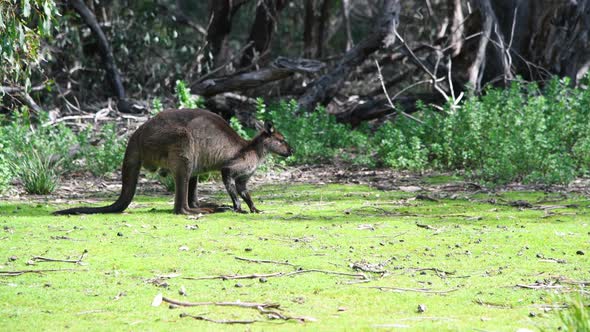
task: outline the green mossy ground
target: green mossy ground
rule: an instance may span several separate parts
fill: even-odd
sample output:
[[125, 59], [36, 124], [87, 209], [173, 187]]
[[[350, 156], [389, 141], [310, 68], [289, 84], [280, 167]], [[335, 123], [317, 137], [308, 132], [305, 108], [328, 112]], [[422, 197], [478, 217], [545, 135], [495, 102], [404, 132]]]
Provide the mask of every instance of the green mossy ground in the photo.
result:
[[[371, 330], [378, 328], [412, 330], [472, 330], [514, 331], [520, 328], [553, 330], [561, 324], [557, 313], [543, 311], [539, 306], [563, 300], [561, 293], [577, 287], [562, 282], [563, 289], [538, 290], [518, 288], [517, 284], [530, 285], [562, 277], [574, 280], [588, 280], [590, 275], [590, 202], [584, 197], [574, 195], [562, 196], [537, 192], [468, 195], [460, 194], [454, 199], [416, 200], [413, 193], [379, 191], [362, 185], [282, 185], [259, 187], [254, 192], [254, 198], [264, 214], [219, 213], [196, 219], [171, 214], [171, 197], [138, 197], [125, 214], [59, 217], [49, 215], [64, 205], [10, 202], [0, 202], [0, 271], [72, 268], [76, 271], [23, 274], [19, 276], [0, 276], [0, 328], [7, 331], [56, 330], [141, 330], [184, 331], [226, 329], [281, 330]], [[366, 273], [371, 282], [355, 283], [354, 277], [313, 273], [259, 280], [187, 280], [182, 277], [264, 273], [296, 270], [291, 266], [238, 261], [235, 256], [289, 262], [303, 268], [357, 273], [349, 265], [387, 262], [385, 275]], [[286, 315], [314, 317], [318, 321], [305, 323], [268, 320], [255, 310], [212, 306], [170, 309], [165, 303], [156, 308], [150, 305], [158, 293], [171, 298], [190, 302], [213, 301], [278, 302]], [[262, 321], [247, 326], [223, 325], [178, 317], [183, 312], [218, 319], [258, 319]], [[75, 259], [85, 250], [89, 250], [82, 266], [58, 262], [26, 264], [34, 256]], [[443, 294], [378, 290], [372, 286], [381, 286], [439, 291], [458, 290]], [[173, 273], [181, 275], [163, 280], [169, 287], [159, 287], [148, 281], [154, 277]], [[527, 200], [534, 208], [518, 208], [506, 204], [515, 200]], [[563, 207], [550, 210], [539, 208], [550, 204]], [[425, 313], [416, 312], [419, 304], [427, 306]], [[182, 285], [186, 290], [186, 297], [178, 294]], [[225, 203], [228, 199], [221, 193], [217, 199]], [[417, 269], [435, 268], [448, 273]], [[550, 259], [566, 260], [560, 264]]]

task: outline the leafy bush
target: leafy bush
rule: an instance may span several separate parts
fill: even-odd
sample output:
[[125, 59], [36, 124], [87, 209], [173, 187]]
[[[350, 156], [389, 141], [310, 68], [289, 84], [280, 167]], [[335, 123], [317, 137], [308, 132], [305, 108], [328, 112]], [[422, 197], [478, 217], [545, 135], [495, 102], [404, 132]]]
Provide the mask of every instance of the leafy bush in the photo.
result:
[[176, 80], [176, 86], [175, 91], [177, 96], [180, 108], [187, 108], [191, 109], [198, 108], [204, 108], [204, 101], [202, 97], [193, 95], [190, 93], [190, 89], [187, 87], [185, 82], [181, 80]]
[[4, 192], [8, 188], [10, 181], [12, 178], [12, 174], [10, 171], [10, 167], [8, 161], [8, 155], [7, 151], [8, 147], [0, 143], [0, 151], [3, 151], [0, 154], [0, 193]]
[[98, 136], [99, 140], [99, 144], [94, 145], [90, 144], [90, 128], [87, 128], [79, 137], [81, 148], [81, 153], [86, 162], [86, 168], [91, 171], [94, 175], [102, 176], [120, 169], [123, 161], [126, 144], [124, 140], [119, 138], [115, 124], [107, 124], [102, 127]]
[[18, 154], [18, 158], [8, 161], [9, 165], [15, 177], [21, 181], [26, 191], [31, 194], [36, 194], [43, 195], [52, 193], [55, 189], [59, 181], [59, 176], [58, 167], [62, 160], [42, 149], [38, 149], [31, 147]]
[[328, 114], [324, 108], [318, 107], [315, 111], [306, 113], [300, 112], [295, 101], [281, 103], [273, 107], [268, 111], [262, 114], [261, 118], [272, 120], [275, 126], [285, 137], [287, 141], [294, 149], [294, 154], [286, 160], [293, 163], [327, 162], [340, 155], [346, 153], [348, 149], [361, 150], [362, 146], [368, 142], [365, 132], [355, 131], [345, 124], [338, 123], [333, 115]]

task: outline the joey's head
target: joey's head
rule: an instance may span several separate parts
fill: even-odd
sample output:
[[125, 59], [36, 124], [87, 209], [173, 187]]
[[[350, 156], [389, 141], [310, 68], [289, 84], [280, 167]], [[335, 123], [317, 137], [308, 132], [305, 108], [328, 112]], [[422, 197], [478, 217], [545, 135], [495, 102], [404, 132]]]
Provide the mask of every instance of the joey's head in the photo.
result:
[[293, 150], [286, 141], [284, 136], [276, 130], [271, 122], [265, 121], [263, 129], [262, 127], [260, 135], [263, 139], [264, 148], [268, 151], [284, 157], [288, 157], [293, 154]]

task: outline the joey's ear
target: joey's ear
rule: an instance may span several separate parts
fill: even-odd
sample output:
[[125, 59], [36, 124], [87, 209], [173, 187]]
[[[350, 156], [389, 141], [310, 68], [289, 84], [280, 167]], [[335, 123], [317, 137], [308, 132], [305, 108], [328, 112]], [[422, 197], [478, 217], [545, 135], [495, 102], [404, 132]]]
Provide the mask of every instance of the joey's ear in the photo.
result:
[[267, 133], [271, 134], [274, 132], [274, 128], [273, 124], [270, 121], [266, 120], [264, 124], [264, 129]]

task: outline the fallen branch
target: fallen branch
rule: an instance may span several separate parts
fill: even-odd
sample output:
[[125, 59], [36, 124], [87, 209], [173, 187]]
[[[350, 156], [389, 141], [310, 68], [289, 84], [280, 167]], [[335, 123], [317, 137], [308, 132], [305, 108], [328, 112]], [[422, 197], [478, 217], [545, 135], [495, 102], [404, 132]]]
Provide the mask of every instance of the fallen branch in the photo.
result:
[[39, 256], [35, 256], [31, 258], [32, 261], [37, 262], [55, 262], [72, 263], [82, 265], [82, 261], [85, 257], [87, 255], [88, 251], [85, 249], [79, 258], [80, 259], [74, 260], [70, 260], [56, 259]]
[[561, 285], [547, 285], [537, 284], [533, 285], [517, 284], [516, 287], [527, 289], [532, 289], [536, 290], [543, 289], [560, 289], [564, 287]]
[[[158, 294], [152, 305], [157, 306], [160, 304], [159, 297], [161, 297], [161, 301], [171, 304], [185, 307], [208, 306], [224, 306], [244, 308], [254, 309], [271, 319], [292, 320], [297, 320], [302, 322], [309, 321], [315, 321], [315, 318], [309, 317], [297, 317], [285, 315], [270, 309], [274, 309], [278, 310], [280, 308], [280, 304], [276, 303], [264, 303], [242, 302], [188, 302], [162, 297]], [[217, 321], [202, 319], [213, 322], [223, 322], [221, 321]], [[226, 325], [231, 323], [222, 323]], [[237, 322], [232, 324], [238, 324]], [[192, 318], [199, 319], [194, 317]]]
[[437, 231], [438, 229], [432, 226], [426, 224], [422, 224], [416, 223], [416, 226], [420, 228], [424, 228], [429, 230], [433, 230]]
[[40, 274], [48, 272], [57, 272], [78, 271], [84, 271], [86, 270], [72, 269], [46, 269], [44, 270], [29, 270], [9, 271], [0, 271], [0, 277], [5, 276], [19, 276], [23, 274], [30, 273], [35, 273]]
[[342, 272], [314, 269], [303, 269], [290, 272], [278, 272], [266, 274], [235, 275], [220, 275], [214, 276], [192, 277], [185, 277], [182, 279], [191, 280], [209, 280], [216, 279], [227, 280], [250, 279], [268, 278], [275, 277], [284, 277], [307, 273], [320, 273], [325, 274], [347, 276], [356, 278], [364, 280], [369, 278], [364, 274], [358, 274]]
[[258, 263], [264, 263], [282, 265], [294, 266], [296, 265], [287, 262], [283, 262], [270, 260], [266, 260], [252, 259], [240, 257], [236, 256], [237, 257], [233, 257], [237, 260], [249, 262]]
[[434, 290], [428, 289], [422, 288], [424, 289], [404, 288], [393, 287], [381, 286], [371, 286], [366, 288], [372, 288], [382, 290], [390, 290], [396, 292], [417, 292], [421, 293], [438, 294], [444, 294], [453, 292], [459, 290], [459, 288], [456, 288], [448, 290]]
[[251, 324], [255, 323], [260, 321], [258, 320], [218, 320], [212, 319], [202, 316], [197, 316], [191, 315], [187, 313], [181, 313], [180, 316], [181, 318], [188, 317], [198, 320], [210, 322], [220, 324]]

